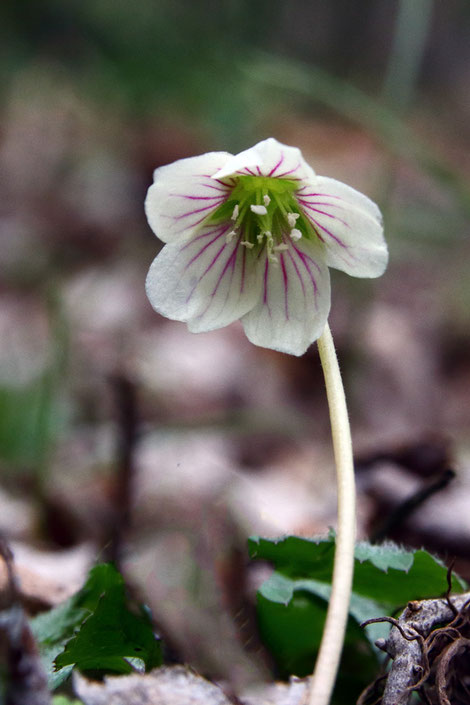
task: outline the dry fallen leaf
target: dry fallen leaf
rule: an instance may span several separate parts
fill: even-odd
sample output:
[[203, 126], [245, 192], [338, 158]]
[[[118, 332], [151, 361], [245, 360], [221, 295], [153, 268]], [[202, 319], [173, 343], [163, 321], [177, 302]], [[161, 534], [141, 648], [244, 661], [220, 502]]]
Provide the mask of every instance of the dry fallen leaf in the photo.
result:
[[75, 694], [82, 699], [85, 705], [233, 705], [234, 701], [242, 705], [305, 705], [308, 680], [292, 678], [289, 683], [260, 684], [242, 693], [236, 698], [228, 698], [219, 686], [210, 682], [182, 665], [157, 669], [146, 675], [135, 674], [128, 676], [107, 677], [103, 683], [91, 681], [77, 673], [74, 677]]
[[91, 681], [78, 674], [74, 675], [74, 684], [76, 695], [81, 698], [85, 705], [231, 705], [229, 700], [220, 688], [182, 666], [161, 668], [145, 675], [134, 674], [127, 676], [107, 677], [103, 683]]

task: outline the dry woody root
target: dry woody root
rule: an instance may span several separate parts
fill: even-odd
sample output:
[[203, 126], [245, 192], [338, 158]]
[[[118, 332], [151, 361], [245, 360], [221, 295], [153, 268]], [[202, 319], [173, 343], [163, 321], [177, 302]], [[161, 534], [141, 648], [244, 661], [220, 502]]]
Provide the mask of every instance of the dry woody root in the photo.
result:
[[379, 640], [375, 644], [394, 660], [389, 671], [379, 676], [360, 696], [357, 705], [409, 705], [413, 691], [418, 693], [422, 702], [428, 705], [469, 705], [470, 698], [470, 591], [463, 594], [445, 598], [410, 602], [398, 619], [386, 617], [366, 621], [363, 626], [377, 621], [388, 621], [393, 625], [388, 638]]

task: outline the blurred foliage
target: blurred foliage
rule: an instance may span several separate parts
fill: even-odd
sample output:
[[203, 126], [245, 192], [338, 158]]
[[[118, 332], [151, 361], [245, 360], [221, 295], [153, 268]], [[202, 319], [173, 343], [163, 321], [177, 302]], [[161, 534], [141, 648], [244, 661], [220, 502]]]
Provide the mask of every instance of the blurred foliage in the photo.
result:
[[450, 190], [465, 213], [470, 215], [470, 185], [444, 158], [435, 155], [431, 146], [421, 141], [405, 123], [398, 113], [379, 100], [371, 97], [355, 86], [319, 68], [305, 65], [274, 56], [253, 56], [251, 64], [245, 65], [245, 70], [254, 79], [265, 85], [309, 98], [312, 102], [324, 105], [347, 120], [359, 125], [381, 140], [386, 148], [394, 155], [413, 161], [446, 189]]
[[84, 671], [98, 671], [116, 673], [129, 673], [135, 670], [150, 670], [162, 663], [160, 642], [154, 636], [149, 618], [143, 611], [139, 616], [129, 609], [123, 579], [112, 564], [99, 564], [91, 570], [87, 581], [81, 590], [63, 604], [33, 619], [31, 625], [46, 668], [51, 689], [55, 689], [67, 679], [74, 667]]
[[[310, 673], [320, 643], [331, 587], [335, 543], [333, 537], [316, 541], [293, 536], [288, 536], [278, 540], [255, 537], [248, 540], [251, 558], [269, 561], [276, 569], [258, 591], [258, 618], [262, 639], [274, 657], [281, 675], [285, 677], [292, 675], [304, 676]], [[447, 587], [447, 570], [442, 563], [424, 550], [406, 551], [393, 544], [373, 545], [364, 542], [356, 545], [354, 583], [339, 687], [347, 689], [353, 685], [358, 694], [367, 683], [366, 673], [374, 673], [380, 653], [375, 646], [376, 639], [387, 636], [390, 627], [387, 623], [373, 624], [362, 630], [358, 626], [365, 620], [391, 614], [412, 599], [423, 599], [445, 594]], [[452, 581], [453, 592], [463, 592], [466, 583], [454, 575]]]
[[235, 62], [245, 46], [258, 45], [264, 35], [264, 22], [243, 22], [244, 11], [272, 14], [272, 2], [226, 2], [218, 4], [141, 0], [137, 5], [121, 0], [74, 0], [64, 3], [59, 0], [45, 0], [40, 3], [6, 1], [0, 9], [3, 48], [7, 58], [3, 65], [2, 85], [6, 87], [17, 71], [33, 63], [43, 65], [45, 70], [61, 70], [78, 88], [102, 105], [112, 104], [135, 118], [153, 114], [158, 110], [164, 113], [191, 114], [194, 120], [203, 120], [215, 130], [222, 129], [224, 136], [236, 134], [256, 108], [256, 103], [244, 94], [242, 75], [235, 68]]
[[41, 491], [41, 476], [46, 469], [51, 451], [56, 440], [66, 423], [67, 415], [62, 396], [64, 390], [65, 372], [67, 361], [68, 345], [66, 325], [61, 314], [56, 292], [50, 291], [45, 295], [50, 338], [43, 353], [43, 358], [34, 350], [29, 348], [25, 340], [15, 340], [16, 334], [8, 338], [8, 345], [4, 345], [2, 374], [0, 380], [0, 461], [7, 467], [16, 471], [34, 472], [36, 481], [36, 490]]
[[11, 467], [33, 467], [44, 454], [52, 425], [50, 416], [51, 410], [46, 389], [47, 383], [44, 377], [25, 386], [11, 386], [1, 385], [0, 390], [0, 458]]
[[[155, 114], [155, 110], [188, 116], [206, 126], [235, 148], [239, 139], [245, 139], [267, 107], [276, 103], [276, 93], [299, 83], [288, 60], [295, 58], [327, 71], [319, 86], [316, 73], [308, 93], [314, 100], [325, 99], [325, 80], [330, 96], [336, 96], [331, 107], [356, 115], [359, 106], [365, 127], [373, 117], [367, 105], [358, 106], [358, 97], [345, 83], [338, 83], [334, 75], [378, 88], [384, 80], [384, 96], [391, 107], [399, 109], [410, 99], [434, 8], [431, 0], [417, 0], [415, 8], [407, 12], [408, 3], [389, 3], [374, 3], [364, 0], [353, 10], [346, 1], [303, 3], [299, 1], [286, 4], [279, 0], [225, 0], [215, 5], [207, 0], [140, 0], [137, 6], [122, 0], [46, 0], [36, 3], [29, 0], [4, 0], [0, 8], [0, 34], [4, 58], [0, 74], [3, 97], [18, 72], [31, 65], [42, 66], [46, 72], [60, 68], [66, 78], [99, 103], [118, 107], [135, 117]], [[271, 74], [278, 76], [271, 84], [271, 95], [266, 95], [250, 77], [258, 72], [256, 51], [270, 51]], [[382, 31], [391, 32], [396, 21], [394, 50], [387, 68], [387, 46], [378, 60], [374, 24], [383, 23]], [[453, 2], [455, 25], [464, 28], [470, 21], [470, 14], [466, 3]], [[387, 128], [390, 119], [380, 108], [374, 120]]]

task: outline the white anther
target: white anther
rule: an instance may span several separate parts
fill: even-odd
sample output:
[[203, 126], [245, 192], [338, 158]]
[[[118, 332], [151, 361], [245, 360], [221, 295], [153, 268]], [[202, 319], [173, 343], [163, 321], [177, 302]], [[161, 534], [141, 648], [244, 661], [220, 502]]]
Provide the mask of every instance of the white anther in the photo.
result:
[[245, 248], [252, 249], [254, 246], [254, 244], [248, 241], [241, 241], [240, 245], [247, 247]]
[[263, 241], [264, 237], [264, 233], [260, 233], [257, 235], [257, 239], [258, 243], [261, 243]]
[[227, 234], [225, 239], [227, 244], [230, 243], [234, 236], [238, 235], [237, 234], [235, 230], [233, 230], [228, 233]]
[[278, 245], [273, 247], [273, 249], [275, 252], [279, 252], [286, 251], [289, 249], [288, 245], [284, 243], [282, 243]]
[[266, 206], [262, 205], [250, 205], [250, 208], [252, 212], [258, 215], [265, 215], [267, 214], [267, 210]]
[[270, 204], [271, 200], [272, 199], [268, 196], [270, 195], [265, 194], [263, 197], [264, 204], [266, 207]]
[[293, 228], [290, 232], [290, 236], [292, 240], [299, 240], [302, 238], [302, 234], [301, 231], [295, 228]]
[[233, 212], [231, 218], [234, 222], [238, 217], [239, 213], [239, 204], [236, 204], [233, 210]]
[[274, 264], [278, 264], [279, 262], [278, 258], [273, 254], [270, 252], [269, 251], [267, 257], [270, 262]]
[[291, 228], [295, 228], [296, 220], [300, 217], [300, 213], [288, 213], [287, 216], [288, 223]]

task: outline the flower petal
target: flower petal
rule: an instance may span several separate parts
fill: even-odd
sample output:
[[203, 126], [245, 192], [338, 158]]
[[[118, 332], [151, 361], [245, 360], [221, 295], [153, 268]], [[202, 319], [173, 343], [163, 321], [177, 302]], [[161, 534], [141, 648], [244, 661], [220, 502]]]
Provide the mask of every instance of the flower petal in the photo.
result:
[[231, 225], [205, 226], [191, 241], [184, 243], [171, 243], [165, 246], [152, 264], [147, 277], [146, 286], [147, 295], [154, 309], [163, 315], [175, 320], [186, 321], [191, 332], [208, 331], [225, 326], [244, 315], [258, 301], [262, 274], [260, 268], [247, 261], [251, 255], [246, 248], [239, 245], [239, 237], [226, 243], [226, 237]]
[[314, 227], [319, 237], [326, 245], [326, 264], [356, 277], [377, 277], [384, 273], [388, 260], [388, 250], [384, 239], [381, 214], [377, 206], [367, 197], [343, 183], [327, 177], [317, 177], [299, 189], [296, 194], [300, 206]]
[[251, 148], [229, 158], [223, 166], [214, 175], [214, 179], [221, 179], [240, 174], [245, 174], [257, 176], [267, 176], [275, 178], [283, 178], [291, 180], [298, 180], [311, 179], [314, 175], [312, 168], [305, 162], [299, 149], [285, 145], [272, 138], [268, 138]]
[[330, 280], [323, 247], [320, 243], [314, 243], [304, 240], [297, 242], [290, 242], [288, 250], [277, 253], [279, 264], [274, 264], [265, 258], [262, 288], [262, 295], [257, 305], [241, 319], [247, 336], [251, 342], [257, 345], [296, 355], [302, 355], [313, 341], [320, 336], [324, 328], [330, 309]]
[[211, 176], [233, 156], [224, 152], [214, 152], [198, 156], [180, 160], [172, 164], [158, 168], [154, 173], [154, 182], [148, 191], [145, 203], [145, 210], [150, 226], [158, 237], [165, 242], [183, 242], [191, 237], [195, 227], [199, 226], [210, 213], [224, 201], [228, 194], [228, 186], [214, 180]]

